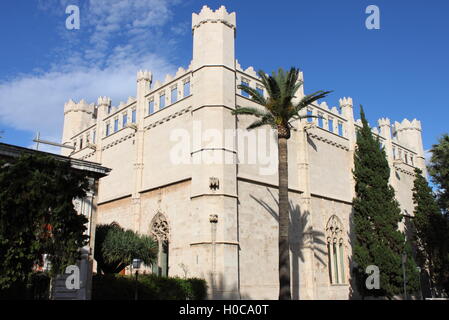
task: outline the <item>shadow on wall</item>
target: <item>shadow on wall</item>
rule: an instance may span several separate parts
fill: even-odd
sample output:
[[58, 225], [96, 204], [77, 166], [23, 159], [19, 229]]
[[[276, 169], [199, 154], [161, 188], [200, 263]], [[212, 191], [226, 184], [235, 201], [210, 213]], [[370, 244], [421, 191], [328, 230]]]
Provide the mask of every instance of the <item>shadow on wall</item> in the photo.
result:
[[250, 299], [250, 297], [244, 297], [239, 295], [237, 286], [230, 286], [227, 284], [223, 273], [220, 273], [214, 276], [211, 271], [208, 275], [208, 283], [210, 287], [208, 289], [208, 293], [209, 299], [214, 300], [233, 300], [246, 299]]
[[[290, 220], [290, 226], [289, 230], [292, 267], [291, 273], [292, 289], [292, 299], [300, 299], [300, 274], [299, 259], [303, 262], [305, 262], [305, 258], [302, 249], [306, 248], [310, 246], [314, 246], [314, 255], [316, 260], [323, 265], [327, 265], [326, 264], [322, 257], [328, 253], [324, 250], [326, 244], [324, 238], [324, 233], [314, 230], [312, 226], [308, 224], [308, 220], [310, 217], [310, 211], [301, 212], [300, 205], [294, 205], [291, 200], [289, 204]], [[255, 200], [260, 205], [279, 223], [278, 207], [279, 203], [277, 199], [270, 189], [267, 188], [267, 190], [276, 204], [276, 208], [274, 208], [269, 205], [263, 199], [258, 199], [251, 195], [251, 198]], [[277, 243], [272, 244], [277, 246]]]
[[355, 272], [355, 263], [353, 259], [354, 245], [355, 238], [354, 225], [354, 211], [352, 208], [349, 220], [349, 228], [347, 236], [348, 241], [351, 248], [352, 255], [348, 256], [349, 274], [350, 275], [349, 280], [349, 294], [348, 298], [354, 300], [358, 300], [363, 299], [359, 292], [361, 291], [357, 289], [358, 284]]

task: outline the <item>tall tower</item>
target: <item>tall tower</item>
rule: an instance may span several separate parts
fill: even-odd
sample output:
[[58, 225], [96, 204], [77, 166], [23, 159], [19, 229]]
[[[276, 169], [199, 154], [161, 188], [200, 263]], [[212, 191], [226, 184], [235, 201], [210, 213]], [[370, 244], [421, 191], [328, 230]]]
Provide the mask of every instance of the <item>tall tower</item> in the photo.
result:
[[425, 162], [425, 158], [421, 132], [422, 130], [421, 126], [421, 122], [415, 119], [412, 121], [407, 120], [409, 119], [405, 119], [400, 123], [396, 121], [394, 127], [398, 142], [406, 146], [417, 153], [416, 166], [422, 170], [425, 177], [427, 177], [427, 171]]
[[105, 128], [103, 120], [108, 115], [108, 111], [111, 106], [111, 99], [108, 97], [99, 97], [97, 101], [97, 114], [96, 137], [95, 141], [96, 147], [96, 162], [102, 163], [102, 152], [103, 154], [102, 147], [103, 141], [102, 137], [104, 137], [105, 132]]
[[197, 244], [191, 245], [197, 260], [201, 259], [202, 268], [209, 283], [209, 296], [216, 299], [225, 298], [233, 299], [239, 298], [238, 263], [237, 192], [237, 182], [236, 151], [234, 145], [225, 145], [225, 141], [202, 142], [202, 134], [214, 132], [224, 137], [226, 132], [236, 131], [236, 120], [232, 112], [235, 108], [236, 91], [235, 53], [234, 46], [236, 27], [236, 13], [228, 13], [224, 5], [214, 12], [205, 5], [199, 14], [192, 14], [193, 45], [192, 84], [193, 104], [192, 108], [193, 122], [192, 173], [191, 196], [193, 213], [198, 233]]
[[[90, 104], [83, 100], [76, 104], [73, 100], [69, 100], [64, 106], [64, 121], [62, 141], [63, 144], [72, 145], [71, 139], [74, 135], [78, 133], [91, 124], [94, 118], [94, 105]], [[71, 151], [65, 148], [61, 148], [62, 155], [69, 155]]]

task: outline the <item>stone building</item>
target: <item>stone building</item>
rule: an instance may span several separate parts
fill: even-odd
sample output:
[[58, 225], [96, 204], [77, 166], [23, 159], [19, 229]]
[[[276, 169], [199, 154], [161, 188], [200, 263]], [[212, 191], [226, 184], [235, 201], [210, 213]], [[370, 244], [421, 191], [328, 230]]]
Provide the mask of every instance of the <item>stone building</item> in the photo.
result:
[[[187, 69], [179, 68], [175, 75], [167, 75], [165, 81], [152, 83], [151, 71], [138, 71], [137, 76], [137, 96], [115, 107], [107, 97], [100, 97], [96, 103], [67, 101], [64, 111], [63, 143], [77, 146], [71, 157], [97, 162], [113, 170], [108, 176], [100, 179], [98, 223], [116, 223], [144, 234], [154, 235], [159, 241], [160, 251], [157, 268], [152, 271], [162, 274], [205, 278], [209, 283], [209, 298], [276, 299], [278, 294], [277, 150], [275, 136], [269, 127], [249, 132], [245, 129], [254, 119], [247, 116], [233, 116], [232, 111], [238, 106], [257, 106], [236, 87], [243, 82], [266, 94], [253, 67], [243, 69], [235, 58], [236, 13], [230, 13], [223, 7], [213, 11], [205, 5], [199, 14], [192, 14], [193, 58]], [[297, 123], [289, 143], [289, 182], [291, 206], [291, 264], [293, 297], [303, 299], [348, 299], [354, 294], [351, 285], [351, 215], [354, 184], [352, 173], [356, 130], [362, 123], [354, 118], [352, 98], [341, 98], [337, 107], [329, 107], [325, 101], [314, 105], [306, 112], [319, 117], [307, 122]], [[380, 119], [374, 131], [384, 145], [392, 171], [390, 180], [405, 215], [413, 213], [412, 191], [414, 166], [425, 169], [420, 122], [416, 120], [391, 123], [389, 119]], [[297, 98], [304, 96], [302, 87]]]

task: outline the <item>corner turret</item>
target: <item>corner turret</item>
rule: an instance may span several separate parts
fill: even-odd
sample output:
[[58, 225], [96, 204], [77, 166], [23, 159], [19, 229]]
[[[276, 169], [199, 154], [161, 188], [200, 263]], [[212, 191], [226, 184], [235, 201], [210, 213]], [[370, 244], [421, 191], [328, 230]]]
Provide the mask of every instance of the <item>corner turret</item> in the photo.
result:
[[[88, 104], [85, 100], [81, 100], [78, 104], [71, 99], [64, 104], [64, 123], [63, 130], [62, 143], [70, 145], [71, 143], [71, 138], [76, 134], [92, 124], [95, 118], [95, 104]], [[62, 151], [63, 155], [70, 153], [68, 150], [63, 148]]]

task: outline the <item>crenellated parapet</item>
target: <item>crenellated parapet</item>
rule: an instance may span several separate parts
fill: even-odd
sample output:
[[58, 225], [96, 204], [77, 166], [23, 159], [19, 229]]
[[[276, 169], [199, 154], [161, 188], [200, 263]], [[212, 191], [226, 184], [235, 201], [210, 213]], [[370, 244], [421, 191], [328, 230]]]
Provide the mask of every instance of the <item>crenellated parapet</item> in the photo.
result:
[[353, 99], [350, 97], [344, 97], [340, 99], [339, 100], [339, 104], [341, 108], [347, 106], [353, 107]]
[[180, 78], [184, 76], [190, 71], [190, 66], [187, 70], [180, 66], [174, 76], [170, 74], [168, 74], [164, 77], [164, 81], [162, 82], [158, 80], [155, 82], [153, 87], [152, 90], [153, 91], [161, 89], [166, 86]]
[[392, 127], [394, 141], [409, 148], [417, 153], [422, 159], [420, 166], [423, 170], [425, 169], [424, 158], [424, 152], [423, 148], [421, 130], [422, 132], [421, 122], [416, 119], [412, 120], [405, 119], [401, 122], [396, 121]]
[[391, 126], [390, 119], [388, 118], [382, 118], [378, 120], [378, 125], [380, 128], [383, 127], [389, 127]]
[[151, 72], [147, 70], [139, 70], [137, 74], [137, 80], [138, 82], [143, 81], [147, 81], [151, 82], [153, 77]]
[[384, 138], [388, 140], [391, 140], [391, 126], [390, 119], [386, 118], [382, 118], [378, 120], [378, 126], [380, 130], [378, 130], [378, 133]]
[[95, 111], [95, 104], [91, 104], [87, 103], [84, 99], [80, 100], [79, 103], [74, 102], [71, 98], [69, 101], [65, 103], [64, 108], [64, 114], [66, 114], [70, 112], [84, 112], [88, 114], [92, 114], [93, 115]]
[[97, 103], [98, 106], [107, 106], [111, 105], [111, 100], [110, 98], [105, 96], [102, 96], [98, 98]]
[[202, 9], [199, 14], [193, 13], [192, 16], [192, 30], [194, 30], [203, 24], [208, 23], [222, 23], [234, 29], [236, 28], [236, 16], [235, 12], [231, 13], [228, 13], [225, 7], [226, 6], [222, 6], [218, 9], [214, 11], [205, 5]]
[[405, 119], [401, 122], [397, 122], [397, 120], [394, 125], [395, 132], [399, 132], [407, 130], [416, 130], [421, 131], [421, 122], [416, 119], [415, 119], [411, 121], [407, 119]]
[[339, 100], [339, 106], [341, 110], [343, 117], [352, 122], [354, 119], [353, 103], [353, 99], [350, 97], [344, 97], [340, 99]]

